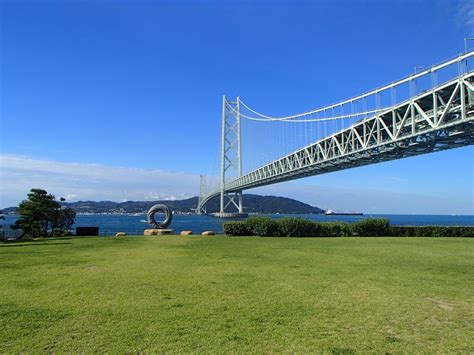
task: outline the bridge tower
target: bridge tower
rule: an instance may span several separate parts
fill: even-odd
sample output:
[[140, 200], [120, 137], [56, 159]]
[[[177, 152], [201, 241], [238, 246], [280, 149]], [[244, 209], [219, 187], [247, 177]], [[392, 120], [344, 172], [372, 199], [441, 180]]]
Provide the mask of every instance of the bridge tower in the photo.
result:
[[198, 205], [196, 211], [197, 215], [198, 214], [206, 213], [206, 209], [204, 204], [203, 203], [204, 200], [207, 194], [207, 180], [205, 175], [200, 175], [200, 192], [198, 200]]
[[[229, 217], [243, 215], [243, 210], [242, 191], [226, 191], [225, 187], [227, 175], [232, 171], [237, 174], [237, 178], [242, 176], [241, 141], [241, 128], [240, 105], [240, 99], [238, 96], [236, 101], [228, 101], [224, 94], [222, 106], [222, 131], [221, 154], [221, 168], [220, 191], [220, 209], [216, 216], [219, 217]], [[234, 205], [239, 214], [225, 212], [230, 205]]]

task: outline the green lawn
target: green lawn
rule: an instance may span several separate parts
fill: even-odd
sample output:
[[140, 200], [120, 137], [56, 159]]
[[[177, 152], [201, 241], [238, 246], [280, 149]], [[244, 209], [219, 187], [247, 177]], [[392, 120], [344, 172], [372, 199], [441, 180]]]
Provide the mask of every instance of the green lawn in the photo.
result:
[[208, 237], [127, 237], [123, 238], [86, 238], [11, 244], [0, 244], [0, 352], [183, 352], [199, 351], [222, 352], [297, 352], [324, 351], [330, 353], [375, 352], [474, 352], [474, 239], [398, 238], [244, 238]]

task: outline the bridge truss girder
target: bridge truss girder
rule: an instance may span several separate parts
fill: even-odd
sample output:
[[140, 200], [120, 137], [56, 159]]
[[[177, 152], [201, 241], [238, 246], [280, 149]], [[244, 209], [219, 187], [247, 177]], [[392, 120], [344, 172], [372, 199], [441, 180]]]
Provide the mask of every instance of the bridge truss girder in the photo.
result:
[[[474, 73], [471, 72], [412, 98], [374, 116], [360, 121], [349, 127], [261, 167], [226, 184], [224, 190], [228, 192], [238, 191], [319, 174], [428, 153], [474, 144]], [[221, 191], [213, 190], [203, 200], [203, 204]]]

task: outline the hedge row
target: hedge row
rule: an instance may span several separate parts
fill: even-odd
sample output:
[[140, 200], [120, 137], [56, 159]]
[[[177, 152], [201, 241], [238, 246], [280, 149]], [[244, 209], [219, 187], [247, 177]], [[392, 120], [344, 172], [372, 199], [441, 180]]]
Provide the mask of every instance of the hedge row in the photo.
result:
[[389, 236], [412, 237], [474, 237], [474, 227], [466, 227], [456, 226], [452, 227], [440, 226], [425, 226], [415, 227], [390, 226], [388, 219], [382, 218], [370, 218], [361, 220], [353, 223], [335, 222], [316, 222], [299, 218], [284, 218], [275, 220], [268, 217], [251, 217], [244, 221], [236, 221], [224, 223], [223, 228], [225, 234], [229, 236], [296, 237], [329, 237], [352, 236]]
[[424, 236], [433, 237], [474, 237], [474, 227], [470, 226], [391, 226], [392, 236], [409, 237], [426, 237]]

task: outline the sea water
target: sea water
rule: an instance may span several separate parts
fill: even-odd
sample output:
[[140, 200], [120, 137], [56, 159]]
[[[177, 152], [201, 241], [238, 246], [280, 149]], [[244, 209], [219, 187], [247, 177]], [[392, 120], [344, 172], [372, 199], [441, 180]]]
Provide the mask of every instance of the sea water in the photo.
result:
[[[366, 218], [389, 218], [391, 225], [411, 225], [415, 226], [424, 225], [455, 225], [474, 226], [474, 216], [470, 215], [394, 215], [372, 214], [360, 216], [331, 216], [312, 214], [276, 214], [272, 215], [260, 215], [274, 218], [293, 217], [299, 217], [321, 222], [334, 221], [347, 222], [351, 223]], [[146, 221], [146, 214], [135, 214], [131, 215], [117, 214], [111, 214], [101, 215], [77, 215], [75, 224], [71, 230], [75, 230], [75, 227], [97, 226], [100, 230], [100, 235], [110, 235], [120, 231], [130, 234], [142, 235], [145, 228], [151, 228]], [[183, 230], [191, 230], [196, 234], [208, 230], [214, 231], [217, 233], [222, 233], [222, 224], [231, 219], [221, 219], [206, 215], [174, 215], [172, 223], [170, 227], [178, 233]], [[0, 222], [6, 228], [13, 223], [19, 217], [14, 215], [7, 215], [5, 221]], [[156, 214], [156, 220], [159, 221], [163, 219], [160, 214]]]

